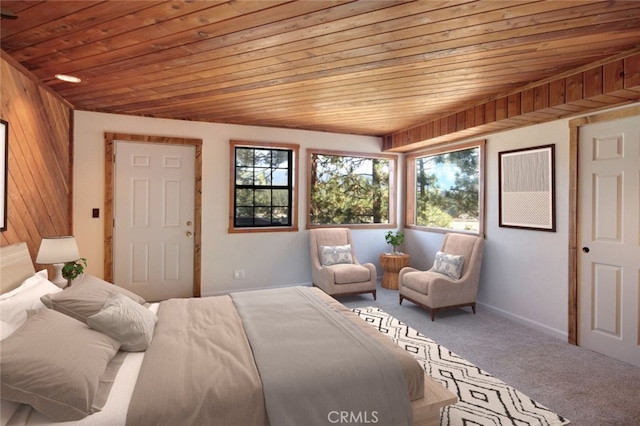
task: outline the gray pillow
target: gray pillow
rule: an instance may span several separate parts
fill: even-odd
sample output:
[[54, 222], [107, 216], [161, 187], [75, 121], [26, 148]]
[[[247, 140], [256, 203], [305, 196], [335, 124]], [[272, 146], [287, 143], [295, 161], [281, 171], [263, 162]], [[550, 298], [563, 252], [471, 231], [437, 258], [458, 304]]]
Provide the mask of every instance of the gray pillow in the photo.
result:
[[151, 342], [158, 317], [153, 312], [124, 295], [119, 293], [115, 293], [110, 296], [102, 309], [97, 313], [87, 318], [87, 322], [88, 326], [95, 330], [99, 331], [115, 339], [121, 344], [121, 349], [127, 351], [143, 351], [147, 349]]
[[74, 281], [72, 286], [59, 293], [42, 296], [41, 300], [47, 307], [65, 314], [85, 323], [88, 317], [95, 314], [100, 311], [112, 293], [120, 293], [130, 298], [139, 304], [144, 304], [145, 300], [139, 296], [127, 290], [93, 276], [85, 274], [80, 280]]
[[453, 255], [438, 251], [436, 254], [434, 264], [432, 270], [433, 272], [437, 272], [447, 276], [455, 280], [459, 279], [461, 275], [464, 262], [464, 256], [460, 255]]
[[31, 311], [26, 323], [0, 344], [0, 367], [2, 399], [28, 404], [54, 421], [68, 421], [81, 419], [100, 410], [107, 398], [101, 398], [101, 379], [111, 361], [119, 350], [120, 344], [110, 337], [91, 329], [86, 325], [58, 312], [45, 308], [35, 311]]
[[352, 253], [350, 243], [345, 245], [331, 246], [321, 246], [321, 266], [329, 266], [337, 264], [353, 264]]

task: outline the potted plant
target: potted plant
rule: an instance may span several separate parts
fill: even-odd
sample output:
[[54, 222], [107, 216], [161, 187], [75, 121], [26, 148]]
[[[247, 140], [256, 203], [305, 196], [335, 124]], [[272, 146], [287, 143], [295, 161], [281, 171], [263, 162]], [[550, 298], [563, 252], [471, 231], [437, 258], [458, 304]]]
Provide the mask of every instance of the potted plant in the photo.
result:
[[394, 233], [393, 231], [388, 231], [385, 235], [385, 241], [392, 246], [392, 249], [391, 254], [397, 254], [400, 252], [397, 252], [397, 247], [401, 245], [404, 241], [404, 234], [400, 231]]
[[62, 269], [62, 275], [67, 281], [67, 286], [70, 286], [73, 280], [84, 273], [84, 269], [87, 265], [85, 258], [81, 258], [75, 261], [65, 263]]

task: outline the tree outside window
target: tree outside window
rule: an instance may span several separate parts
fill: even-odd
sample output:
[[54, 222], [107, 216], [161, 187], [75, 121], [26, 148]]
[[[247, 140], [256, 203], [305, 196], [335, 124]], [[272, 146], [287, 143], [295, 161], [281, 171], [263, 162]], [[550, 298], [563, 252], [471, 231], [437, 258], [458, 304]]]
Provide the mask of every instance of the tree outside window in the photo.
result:
[[456, 149], [440, 150], [410, 155], [407, 160], [408, 178], [407, 219], [408, 224], [418, 227], [467, 232], [478, 234], [482, 232], [484, 196], [482, 185], [483, 179], [482, 165], [484, 142], [467, 145]]
[[246, 144], [236, 141], [231, 141], [233, 161], [231, 202], [232, 208], [232, 220], [230, 226], [230, 232], [240, 232], [245, 228], [268, 230], [277, 230], [282, 227], [288, 230], [296, 227], [295, 207], [296, 195], [294, 191], [296, 179], [297, 145], [279, 144]]
[[395, 222], [395, 202], [393, 194], [395, 194], [395, 169], [396, 157], [388, 155], [355, 154], [324, 151], [309, 151], [309, 226], [334, 225], [388, 225]]

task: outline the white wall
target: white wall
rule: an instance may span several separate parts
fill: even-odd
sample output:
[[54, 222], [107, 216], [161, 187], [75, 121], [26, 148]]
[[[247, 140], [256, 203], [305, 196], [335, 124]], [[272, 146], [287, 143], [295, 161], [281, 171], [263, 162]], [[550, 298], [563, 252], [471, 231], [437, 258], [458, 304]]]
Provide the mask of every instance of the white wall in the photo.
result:
[[[568, 331], [568, 205], [569, 133], [568, 119], [551, 122], [486, 136], [485, 209], [485, 232], [486, 238], [478, 301], [481, 307], [487, 308], [566, 340]], [[556, 181], [556, 232], [550, 232], [498, 227], [498, 152], [508, 150], [536, 146], [555, 143]], [[440, 234], [407, 230], [406, 251], [412, 255], [412, 266], [425, 269], [432, 265], [435, 253], [439, 248], [444, 235]]]
[[[213, 295], [241, 289], [261, 288], [297, 284], [310, 284], [311, 280], [308, 241], [308, 233], [305, 229], [306, 171], [306, 148], [315, 148], [379, 153], [381, 149], [381, 138], [295, 130], [159, 119], [79, 111], [74, 112], [74, 154], [73, 225], [81, 253], [88, 261], [87, 272], [100, 277], [104, 276], [104, 221], [104, 132], [112, 132], [203, 139], [202, 169], [202, 295]], [[299, 197], [299, 232], [238, 234], [227, 234], [229, 207], [229, 139], [293, 143], [300, 144]], [[379, 268], [378, 255], [389, 248], [384, 241], [385, 229], [351, 231], [359, 262], [373, 262]], [[245, 269], [245, 280], [233, 280], [234, 269]], [[100, 219], [91, 218], [92, 208], [101, 208]]]
[[[204, 139], [203, 158], [202, 291], [203, 295], [221, 294], [233, 290], [310, 283], [308, 248], [308, 234], [305, 230], [306, 160], [304, 149], [308, 147], [366, 152], [379, 152], [381, 144], [378, 138], [292, 130], [154, 119], [77, 111], [75, 115], [74, 206], [74, 229], [82, 255], [88, 259], [90, 273], [102, 276], [103, 250], [103, 221], [91, 218], [91, 208], [102, 207], [104, 182], [103, 135], [104, 131], [197, 138]], [[568, 332], [568, 217], [569, 119], [556, 121], [486, 136], [485, 213], [485, 252], [478, 299], [480, 309], [489, 309], [565, 340]], [[299, 233], [227, 234], [229, 157], [229, 139], [299, 143], [301, 147]], [[551, 144], [556, 144], [556, 233], [498, 227], [498, 152], [506, 150]], [[426, 269], [432, 266], [434, 254], [440, 246], [444, 234], [407, 230], [403, 250], [411, 254], [411, 266]], [[353, 235], [359, 261], [376, 263], [380, 277], [378, 254], [389, 249], [383, 237], [386, 230], [354, 230]], [[233, 269], [246, 269], [246, 280], [233, 280]], [[403, 217], [403, 204], [399, 203], [399, 218]], [[397, 195], [400, 202], [403, 190]]]

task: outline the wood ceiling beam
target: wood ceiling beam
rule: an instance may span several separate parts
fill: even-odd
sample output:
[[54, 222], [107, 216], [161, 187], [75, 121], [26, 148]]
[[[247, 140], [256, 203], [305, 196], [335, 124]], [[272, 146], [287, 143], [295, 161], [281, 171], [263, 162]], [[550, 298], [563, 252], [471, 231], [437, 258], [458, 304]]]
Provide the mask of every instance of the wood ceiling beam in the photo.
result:
[[383, 151], [407, 152], [462, 139], [554, 120], [589, 111], [640, 101], [640, 53], [636, 52], [631, 55], [602, 64], [595, 65], [567, 76], [540, 83], [445, 116], [417, 126], [383, 136]]

